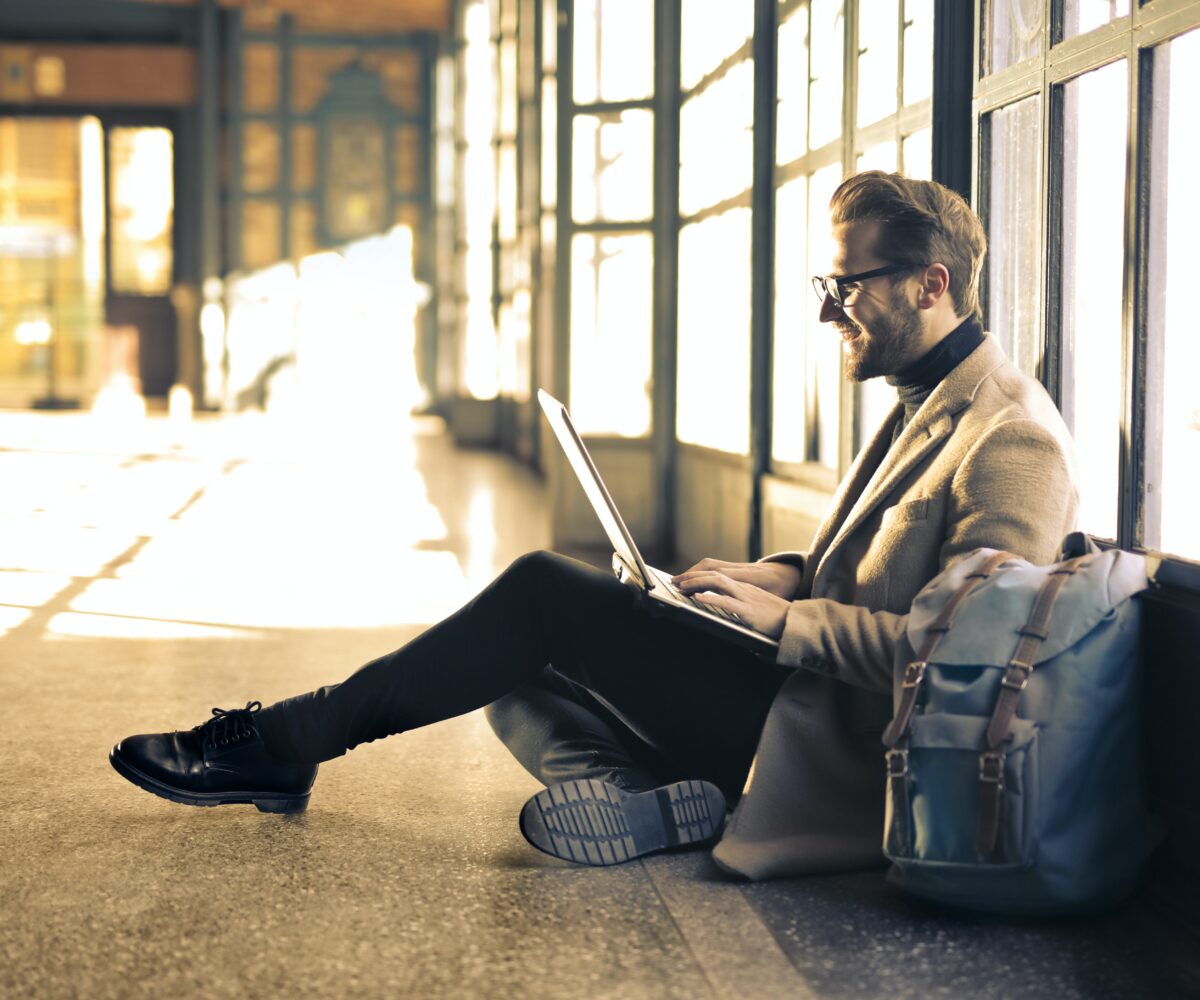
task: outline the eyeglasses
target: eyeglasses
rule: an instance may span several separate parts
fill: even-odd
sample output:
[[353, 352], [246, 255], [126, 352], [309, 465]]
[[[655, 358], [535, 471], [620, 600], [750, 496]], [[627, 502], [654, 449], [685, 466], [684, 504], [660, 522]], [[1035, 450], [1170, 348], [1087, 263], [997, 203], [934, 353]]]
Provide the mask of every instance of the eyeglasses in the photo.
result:
[[811, 280], [816, 295], [823, 303], [827, 294], [840, 308], [845, 302], [844, 286], [864, 281], [869, 279], [898, 273], [912, 269], [911, 265], [894, 264], [851, 275], [837, 276], [838, 275], [813, 276]]

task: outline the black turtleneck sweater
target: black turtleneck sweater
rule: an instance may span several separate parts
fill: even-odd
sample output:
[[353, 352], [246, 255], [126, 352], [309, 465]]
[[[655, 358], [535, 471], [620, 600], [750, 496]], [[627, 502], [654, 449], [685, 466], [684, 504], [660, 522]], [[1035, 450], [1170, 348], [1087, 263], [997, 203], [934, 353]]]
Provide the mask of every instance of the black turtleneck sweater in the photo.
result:
[[978, 320], [973, 316], [965, 320], [922, 357], [896, 374], [886, 377], [886, 382], [897, 389], [898, 401], [904, 405], [904, 411], [893, 432], [892, 440], [893, 444], [922, 405], [946, 375], [978, 347], [984, 341], [984, 333]]

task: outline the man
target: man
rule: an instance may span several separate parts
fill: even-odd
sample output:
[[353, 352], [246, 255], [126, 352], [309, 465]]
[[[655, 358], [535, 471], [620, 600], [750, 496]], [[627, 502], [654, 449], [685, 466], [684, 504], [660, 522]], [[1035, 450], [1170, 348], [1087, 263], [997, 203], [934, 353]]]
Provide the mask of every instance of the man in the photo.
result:
[[737, 613], [746, 623], [781, 641], [775, 665], [701, 632], [648, 616], [634, 604], [634, 594], [607, 574], [548, 552], [525, 555], [456, 614], [340, 683], [269, 706], [223, 712], [192, 731], [131, 737], [114, 747], [109, 759], [124, 777], [164, 797], [199, 806], [243, 801], [278, 812], [305, 808], [318, 764], [356, 745], [486, 706], [491, 724], [523, 765], [549, 786], [522, 809], [521, 830], [532, 845], [569, 860], [606, 865], [674, 844], [707, 841], [720, 831], [726, 801], [741, 800], [713, 855], [723, 866], [751, 877], [866, 865], [880, 860], [883, 789], [881, 731], [891, 713], [891, 659], [913, 597], [940, 569], [978, 546], [1005, 548], [1036, 562], [1050, 561], [1062, 536], [1073, 528], [1076, 504], [1069, 435], [1041, 385], [1017, 371], [979, 325], [977, 288], [985, 247], [982, 225], [961, 198], [937, 184], [869, 171], [845, 181], [831, 199], [835, 274], [817, 279], [823, 319], [840, 332], [849, 378], [888, 377], [901, 400], [850, 470], [808, 553], [780, 553], [754, 564], [704, 560], [675, 579], [681, 591]]

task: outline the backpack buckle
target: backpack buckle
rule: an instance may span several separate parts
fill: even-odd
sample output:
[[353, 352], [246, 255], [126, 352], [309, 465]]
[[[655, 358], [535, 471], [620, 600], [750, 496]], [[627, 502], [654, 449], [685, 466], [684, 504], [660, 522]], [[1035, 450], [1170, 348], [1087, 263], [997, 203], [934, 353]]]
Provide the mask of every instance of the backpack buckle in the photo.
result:
[[1003, 785], [1003, 774], [1005, 754], [992, 751], [986, 751], [980, 755], [979, 766], [979, 781], [989, 784]]
[[1032, 669], [1031, 665], [1018, 663], [1010, 663], [1006, 672], [1000, 683], [1004, 687], [1017, 692], [1023, 691], [1028, 684]]
[[889, 749], [886, 754], [887, 768], [888, 778], [898, 778], [906, 776], [908, 772], [908, 749]]
[[909, 663], [906, 667], [902, 683], [903, 688], [912, 688], [920, 686], [923, 680], [928, 665], [926, 661], [922, 660], [917, 660]]

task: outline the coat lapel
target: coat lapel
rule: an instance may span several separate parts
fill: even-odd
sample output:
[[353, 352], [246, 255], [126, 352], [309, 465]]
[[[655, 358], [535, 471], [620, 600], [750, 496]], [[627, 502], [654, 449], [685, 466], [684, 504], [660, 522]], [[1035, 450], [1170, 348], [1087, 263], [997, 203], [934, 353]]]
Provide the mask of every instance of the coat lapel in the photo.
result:
[[[894, 490], [899, 483], [932, 452], [940, 448], [953, 430], [956, 416], [970, 404], [982, 380], [1005, 360], [1004, 353], [992, 336], [987, 334], [983, 343], [943, 380], [910, 422], [894, 445], [888, 446], [896, 418], [901, 408], [897, 407], [867, 447], [863, 449], [846, 478], [847, 489], [838, 492], [830, 518], [823, 523], [814, 541], [812, 551], [819, 561], [813, 579], [829, 563], [846, 539]], [[855, 485], [863, 478], [868, 479], [864, 487]], [[826, 540], [828, 547], [822, 551], [818, 546]]]
[[889, 449], [895, 424], [902, 417], [903, 407], [897, 403], [869, 443], [859, 452], [835, 494], [829, 513], [820, 525], [809, 548], [808, 564], [815, 570], [823, 559], [826, 552], [868, 486]]

